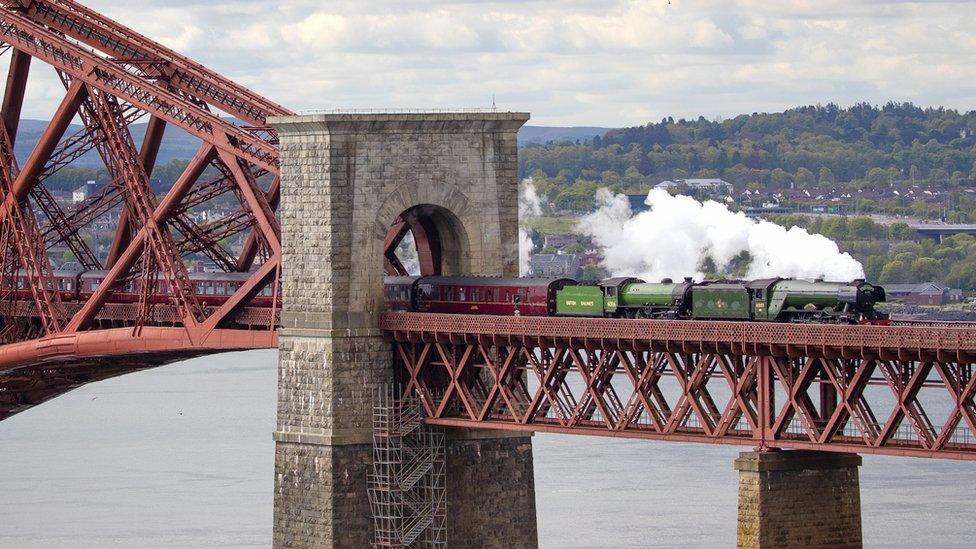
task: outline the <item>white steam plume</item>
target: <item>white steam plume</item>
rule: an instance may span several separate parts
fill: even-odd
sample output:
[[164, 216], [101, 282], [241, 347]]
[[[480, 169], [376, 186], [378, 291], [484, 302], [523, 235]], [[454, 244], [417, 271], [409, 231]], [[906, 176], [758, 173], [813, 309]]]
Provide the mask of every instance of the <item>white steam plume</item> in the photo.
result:
[[743, 252], [748, 252], [751, 260], [746, 274], [747, 278], [785, 277], [847, 281], [865, 276], [862, 266], [847, 253], [841, 253], [836, 243], [821, 235], [811, 234], [799, 227], [786, 228], [767, 221], [749, 219], [742, 213], [731, 212], [725, 205], [712, 201], [701, 203], [687, 196], [673, 196], [661, 189], [651, 190], [646, 200], [650, 210], [633, 214], [624, 195], [614, 195], [606, 188], [597, 191], [597, 210], [580, 221], [579, 230], [592, 238], [605, 252], [604, 266], [615, 276], [637, 276], [648, 281], [657, 281], [666, 277], [679, 279], [690, 275], [700, 281], [705, 275], [701, 269], [706, 259], [711, 259], [720, 273], [729, 268], [731, 261]]
[[521, 219], [541, 216], [542, 212], [541, 205], [541, 201], [538, 195], [532, 178], [530, 177], [523, 180], [520, 187], [519, 200], [519, 215]]
[[[534, 186], [532, 178], [526, 178], [522, 183], [519, 194], [519, 217], [521, 221], [534, 217], [540, 216], [542, 212], [541, 207], [541, 202]], [[519, 269], [520, 275], [525, 275], [529, 274], [530, 261], [531, 255], [534, 249], [534, 245], [528, 234], [524, 229], [519, 229]]]

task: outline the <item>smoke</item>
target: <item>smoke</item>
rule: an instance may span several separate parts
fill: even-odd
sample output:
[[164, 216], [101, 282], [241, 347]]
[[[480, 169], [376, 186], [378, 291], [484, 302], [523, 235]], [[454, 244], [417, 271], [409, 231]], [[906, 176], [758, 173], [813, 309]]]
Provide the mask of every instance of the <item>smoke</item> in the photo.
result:
[[[521, 222], [531, 218], [540, 216], [542, 212], [541, 207], [541, 203], [531, 177], [522, 181], [519, 194], [519, 218]], [[526, 231], [520, 228], [519, 233], [519, 269], [520, 275], [528, 275], [530, 268], [530, 261], [531, 255], [534, 249], [534, 244]]]
[[646, 200], [650, 210], [633, 214], [625, 195], [614, 195], [605, 188], [597, 191], [597, 210], [580, 221], [579, 230], [604, 249], [604, 266], [615, 276], [637, 276], [649, 281], [656, 281], [666, 277], [678, 279], [691, 275], [698, 280], [704, 279], [703, 266], [710, 261], [720, 273], [727, 273], [745, 251], [751, 259], [745, 274], [746, 278], [784, 277], [846, 281], [865, 276], [861, 264], [846, 253], [841, 253], [836, 243], [823, 236], [812, 234], [799, 227], [786, 228], [767, 221], [749, 219], [742, 213], [731, 212], [725, 205], [712, 201], [701, 203], [687, 196], [673, 196], [661, 189], [652, 189]]
[[519, 229], [519, 272], [520, 276], [525, 276], [530, 274], [530, 261], [532, 253], [534, 249], [534, 244], [528, 234], [524, 229]]
[[541, 201], [538, 195], [532, 178], [530, 177], [523, 180], [520, 187], [519, 200], [519, 213], [520, 219], [524, 219], [541, 216], [542, 212], [541, 205]]

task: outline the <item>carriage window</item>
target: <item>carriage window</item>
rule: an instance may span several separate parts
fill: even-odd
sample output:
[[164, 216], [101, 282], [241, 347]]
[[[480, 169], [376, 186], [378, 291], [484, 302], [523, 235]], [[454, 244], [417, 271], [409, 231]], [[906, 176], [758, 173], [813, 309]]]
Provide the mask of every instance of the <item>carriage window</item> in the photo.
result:
[[492, 301], [497, 302], [499, 298], [499, 292], [498, 288], [495, 288], [493, 291], [493, 297]]
[[473, 289], [472, 291], [472, 295], [471, 300], [476, 302], [480, 300], [480, 290], [478, 289]]
[[458, 300], [461, 301], [465, 301], [465, 290], [464, 288], [460, 288], [459, 291], [459, 296]]

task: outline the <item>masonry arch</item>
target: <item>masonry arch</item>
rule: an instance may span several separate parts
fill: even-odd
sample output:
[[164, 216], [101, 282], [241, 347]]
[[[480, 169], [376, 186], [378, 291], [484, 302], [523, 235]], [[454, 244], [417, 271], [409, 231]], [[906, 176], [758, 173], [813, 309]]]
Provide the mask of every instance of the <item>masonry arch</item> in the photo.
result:
[[384, 242], [384, 275], [458, 275], [470, 272], [471, 247], [467, 231], [461, 219], [448, 208], [434, 204], [424, 203], [407, 208], [399, 214], [388, 228]]

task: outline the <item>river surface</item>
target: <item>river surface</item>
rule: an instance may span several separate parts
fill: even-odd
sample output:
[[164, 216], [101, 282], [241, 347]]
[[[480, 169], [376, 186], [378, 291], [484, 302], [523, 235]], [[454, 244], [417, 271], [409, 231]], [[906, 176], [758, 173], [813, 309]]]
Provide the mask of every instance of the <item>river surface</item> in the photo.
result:
[[[276, 351], [255, 351], [200, 358], [87, 386], [0, 423], [0, 547], [269, 547], [272, 518], [276, 364]], [[539, 535], [542, 547], [734, 547], [737, 476], [731, 465], [740, 448], [538, 434], [534, 440]], [[976, 490], [976, 463], [865, 456], [861, 473], [864, 538], [867, 547], [971, 547], [974, 543], [970, 519]]]

